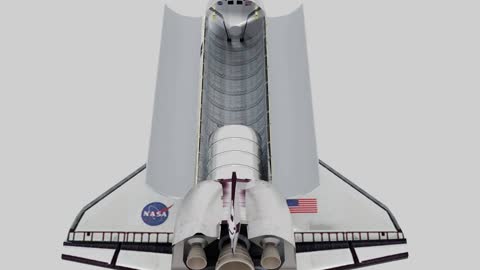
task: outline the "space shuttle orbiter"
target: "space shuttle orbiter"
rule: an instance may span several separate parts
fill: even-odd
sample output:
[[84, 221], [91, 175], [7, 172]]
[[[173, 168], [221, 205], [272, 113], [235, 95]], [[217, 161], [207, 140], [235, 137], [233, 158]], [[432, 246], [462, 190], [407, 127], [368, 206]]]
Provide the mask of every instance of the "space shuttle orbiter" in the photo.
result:
[[191, 270], [318, 269], [349, 269], [407, 258], [406, 239], [398, 223], [387, 207], [317, 158], [303, 12], [302, 4], [295, 0], [220, 0], [216, 1], [176, 0], [165, 5], [159, 69], [149, 154], [147, 163], [85, 207], [75, 220], [68, 233], [63, 259], [112, 269], [129, 270]]

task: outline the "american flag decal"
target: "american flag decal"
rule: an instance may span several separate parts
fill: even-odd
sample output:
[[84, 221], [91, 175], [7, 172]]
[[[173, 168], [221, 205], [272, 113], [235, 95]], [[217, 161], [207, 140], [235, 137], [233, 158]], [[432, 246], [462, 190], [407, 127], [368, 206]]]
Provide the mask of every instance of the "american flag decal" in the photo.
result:
[[316, 198], [304, 198], [302, 199], [288, 199], [287, 202], [288, 207], [290, 211], [290, 213], [294, 214], [309, 213], [318, 213], [317, 200]]

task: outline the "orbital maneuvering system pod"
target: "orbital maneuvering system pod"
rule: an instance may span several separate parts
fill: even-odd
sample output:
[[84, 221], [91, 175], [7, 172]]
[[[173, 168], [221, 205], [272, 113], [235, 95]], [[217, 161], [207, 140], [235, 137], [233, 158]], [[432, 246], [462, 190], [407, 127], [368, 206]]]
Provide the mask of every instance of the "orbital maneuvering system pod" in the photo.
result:
[[321, 269], [349, 269], [407, 258], [406, 239], [399, 224], [386, 206], [319, 159], [317, 155], [303, 11], [303, 6], [298, 0], [220, 0], [216, 1], [188, 0], [171, 0], [165, 5], [159, 67], [148, 162], [81, 210], [68, 233], [63, 259], [112, 269], [129, 270], [190, 270]]

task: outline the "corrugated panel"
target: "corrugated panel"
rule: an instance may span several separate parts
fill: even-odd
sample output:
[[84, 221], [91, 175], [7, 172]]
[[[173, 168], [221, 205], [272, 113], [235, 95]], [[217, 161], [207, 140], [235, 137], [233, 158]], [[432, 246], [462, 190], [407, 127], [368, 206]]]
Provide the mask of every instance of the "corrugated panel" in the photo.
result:
[[[209, 174], [206, 164], [208, 160], [207, 154], [209, 138], [218, 128], [228, 125], [245, 125], [256, 131], [260, 138], [259, 144], [262, 152], [260, 173], [265, 180], [268, 176], [268, 155], [267, 111], [266, 88], [264, 24], [264, 14], [260, 12], [258, 18], [250, 19], [243, 42], [236, 40], [227, 41], [222, 18], [212, 17], [210, 12], [206, 22], [205, 43], [205, 56], [202, 113], [201, 143], [199, 161], [199, 180], [205, 180]], [[239, 178], [245, 178], [241, 174]]]

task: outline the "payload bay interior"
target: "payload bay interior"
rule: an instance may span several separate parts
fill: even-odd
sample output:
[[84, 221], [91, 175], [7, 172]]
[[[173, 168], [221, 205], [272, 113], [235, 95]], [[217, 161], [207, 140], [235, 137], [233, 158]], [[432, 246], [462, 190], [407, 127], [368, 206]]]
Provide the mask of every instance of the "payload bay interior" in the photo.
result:
[[225, 4], [212, 6], [207, 12], [205, 19], [203, 54], [203, 67], [200, 132], [198, 147], [198, 181], [206, 180], [210, 173], [208, 164], [211, 158], [209, 154], [209, 142], [212, 135], [219, 128], [230, 125], [242, 125], [253, 129], [257, 134], [259, 139], [260, 157], [259, 173], [262, 180], [270, 180], [269, 118], [268, 111], [268, 84], [267, 71], [265, 17], [262, 9], [252, 2], [245, 2], [240, 5], [230, 5], [225, 1], [218, 1]]

